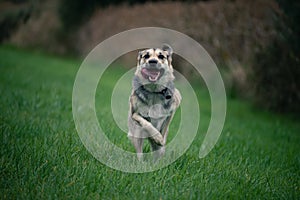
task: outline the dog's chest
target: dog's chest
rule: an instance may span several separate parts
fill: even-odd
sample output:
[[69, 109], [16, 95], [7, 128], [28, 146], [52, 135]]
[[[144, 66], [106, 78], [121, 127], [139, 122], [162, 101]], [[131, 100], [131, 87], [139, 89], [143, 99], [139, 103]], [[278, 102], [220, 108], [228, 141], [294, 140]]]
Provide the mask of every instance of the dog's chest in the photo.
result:
[[154, 121], [154, 119], [160, 119], [168, 117], [171, 113], [170, 106], [171, 99], [166, 99], [164, 95], [162, 94], [155, 93], [151, 93], [144, 96], [144, 99], [147, 101], [141, 101], [139, 104], [138, 109], [138, 113], [145, 118], [149, 118], [153, 120], [150, 121]]

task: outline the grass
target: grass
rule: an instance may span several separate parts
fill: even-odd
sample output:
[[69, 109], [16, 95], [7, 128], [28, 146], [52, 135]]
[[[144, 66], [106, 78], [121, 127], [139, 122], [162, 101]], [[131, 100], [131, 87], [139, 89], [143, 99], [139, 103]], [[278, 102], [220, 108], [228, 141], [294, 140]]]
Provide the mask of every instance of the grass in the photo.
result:
[[[1, 178], [0, 195], [1, 199], [177, 199], [300, 199], [300, 157], [299, 152], [300, 134], [300, 126], [299, 121], [256, 109], [247, 103], [233, 99], [228, 99], [227, 118], [223, 132], [215, 148], [203, 159], [198, 158], [199, 149], [209, 118], [209, 100], [204, 90], [194, 85], [201, 107], [201, 121], [198, 135], [187, 152], [172, 164], [162, 169], [150, 173], [136, 174], [124, 173], [107, 167], [95, 159], [84, 147], [76, 131], [72, 116], [72, 90], [74, 79], [80, 63], [71, 59], [64, 59], [35, 52], [29, 52], [6, 46], [1, 46], [0, 51], [0, 99], [1, 165]], [[102, 115], [101, 109], [97, 108], [98, 116], [103, 123], [104, 129], [112, 133], [109, 138], [125, 148], [133, 150], [125, 136], [119, 136], [119, 132], [110, 115]], [[109, 96], [114, 83], [126, 70], [116, 67], [111, 67], [106, 73], [105, 86], [98, 92], [98, 98]]]

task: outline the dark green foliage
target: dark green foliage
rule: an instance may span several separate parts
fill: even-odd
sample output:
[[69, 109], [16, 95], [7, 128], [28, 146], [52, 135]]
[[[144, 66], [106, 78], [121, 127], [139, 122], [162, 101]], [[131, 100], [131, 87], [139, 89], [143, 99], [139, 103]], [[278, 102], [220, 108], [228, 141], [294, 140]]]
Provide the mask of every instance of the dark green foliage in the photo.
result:
[[74, 29], [76, 29], [79, 25], [90, 17], [97, 7], [106, 7], [110, 5], [114, 5], [118, 4], [127, 3], [131, 5], [137, 3], [143, 3], [146, 1], [144, 0], [100, 0], [102, 1], [94, 0], [79, 0], [75, 1], [71, 0], [62, 0], [61, 2], [60, 0], [59, 13], [60, 17], [63, 24], [64, 30], [71, 31]]
[[[62, 0], [61, 2], [60, 0], [59, 13], [60, 17], [63, 24], [64, 30], [68, 31], [72, 31], [72, 30], [77, 28], [80, 24], [89, 18], [97, 7], [106, 7], [110, 5], [115, 5], [126, 4], [130, 5], [139, 4], [147, 2], [147, 0], [100, 0], [102, 1], [94, 0]], [[195, 2], [200, 0], [182, 0], [180, 1], [187, 2]], [[162, 0], [149, 0], [152, 2], [157, 2]]]
[[4, 40], [8, 38], [10, 38], [9, 37], [13, 31], [15, 31], [19, 25], [19, 24], [24, 23], [28, 20], [31, 14], [31, 9], [29, 6], [25, 8], [18, 8], [8, 10], [1, 13], [0, 14], [0, 43]]
[[[77, 27], [86, 19], [92, 14], [96, 6], [98, 1], [96, 0], [79, 0], [75, 1], [71, 0], [61, 0], [60, 3], [58, 12], [62, 22], [64, 30], [71, 31], [75, 28]], [[107, 1], [102, 1], [105, 2]]]
[[281, 9], [281, 12], [274, 14], [277, 31], [277, 35], [272, 39], [270, 44], [264, 49], [257, 53], [255, 59], [255, 63], [253, 67], [253, 74], [252, 79], [255, 86], [255, 97], [258, 102], [268, 108], [281, 112], [291, 112], [300, 113], [300, 33], [300, 6], [299, 2], [294, 0], [284, 1], [279, 0], [278, 3]]

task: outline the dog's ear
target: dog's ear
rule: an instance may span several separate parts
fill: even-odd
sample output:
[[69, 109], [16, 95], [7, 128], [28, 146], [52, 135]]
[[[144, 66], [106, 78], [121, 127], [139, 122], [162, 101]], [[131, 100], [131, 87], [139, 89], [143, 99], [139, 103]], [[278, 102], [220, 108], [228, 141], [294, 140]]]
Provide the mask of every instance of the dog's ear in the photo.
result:
[[138, 52], [137, 61], [138, 66], [140, 64], [140, 60], [141, 60], [143, 53], [144, 55], [144, 50], [142, 50]]
[[162, 49], [162, 50], [167, 52], [168, 54], [167, 58], [170, 66], [172, 69], [171, 61], [172, 63], [172, 58], [173, 50], [170, 45], [166, 44], [163, 44]]
[[168, 55], [171, 56], [172, 56], [173, 52], [173, 50], [170, 45], [166, 44], [163, 44], [162, 49], [164, 51], [168, 52]]
[[142, 50], [143, 51], [139, 51], [138, 54], [137, 60], [139, 61], [142, 57], [142, 55], [144, 51]]

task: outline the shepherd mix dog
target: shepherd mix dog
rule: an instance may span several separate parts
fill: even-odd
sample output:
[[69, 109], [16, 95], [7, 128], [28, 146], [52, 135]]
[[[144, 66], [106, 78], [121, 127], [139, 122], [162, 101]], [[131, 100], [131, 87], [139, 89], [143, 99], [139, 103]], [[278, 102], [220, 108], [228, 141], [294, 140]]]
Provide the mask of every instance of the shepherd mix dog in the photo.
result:
[[130, 98], [130, 107], [128, 119], [128, 126], [129, 130], [128, 135], [136, 150], [138, 159], [142, 161], [143, 149], [143, 142], [146, 138], [149, 140], [154, 156], [155, 161], [165, 153], [165, 146], [167, 139], [169, 125], [174, 115], [176, 110], [179, 106], [181, 101], [181, 96], [179, 91], [175, 88], [174, 83], [173, 67], [171, 63], [173, 50], [170, 46], [165, 44], [162, 48], [154, 48], [143, 50], [138, 53], [138, 59], [137, 68], [133, 79], [132, 86], [133, 86]]

